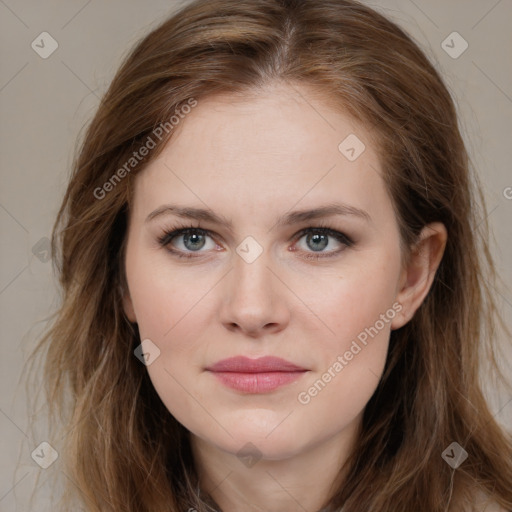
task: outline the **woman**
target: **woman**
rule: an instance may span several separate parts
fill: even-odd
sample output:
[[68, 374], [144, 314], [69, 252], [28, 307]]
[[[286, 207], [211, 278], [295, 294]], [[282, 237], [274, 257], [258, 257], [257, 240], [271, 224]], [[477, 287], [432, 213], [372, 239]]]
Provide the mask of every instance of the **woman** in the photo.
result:
[[54, 230], [52, 242], [64, 295], [61, 309], [39, 348], [47, 347], [46, 372], [49, 402], [70, 415], [61, 455], [67, 459], [72, 493], [91, 511], [428, 511], [512, 510], [512, 448], [510, 436], [495, 422], [479, 386], [480, 348], [488, 343], [491, 355], [497, 314], [493, 296], [494, 268], [485, 243], [485, 225], [476, 221], [475, 200], [479, 198], [450, 95], [438, 73], [408, 35], [377, 12], [353, 0], [198, 0], [183, 8], [144, 38], [123, 62], [87, 131]]

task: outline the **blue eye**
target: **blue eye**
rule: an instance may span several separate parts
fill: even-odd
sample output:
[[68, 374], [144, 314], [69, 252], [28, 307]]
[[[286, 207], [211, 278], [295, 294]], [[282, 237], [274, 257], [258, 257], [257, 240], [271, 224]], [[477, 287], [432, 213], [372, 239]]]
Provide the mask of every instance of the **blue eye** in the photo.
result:
[[[334, 256], [344, 249], [343, 248], [353, 246], [353, 241], [346, 235], [338, 231], [324, 227], [310, 227], [301, 231], [298, 236], [299, 241], [305, 236], [305, 240], [306, 246], [312, 250], [312, 253], [307, 251], [303, 257], [307, 259], [316, 259]], [[323, 250], [331, 245], [330, 238], [334, 238], [338, 244], [342, 245], [342, 249], [335, 250], [331, 250], [327, 252], [323, 251]]]
[[[166, 247], [169, 252], [178, 257], [183, 258], [195, 258], [201, 256], [201, 249], [212, 250], [217, 246], [213, 239], [210, 231], [191, 226], [187, 227], [167, 230], [157, 239], [160, 245]], [[321, 227], [309, 227], [302, 230], [294, 237], [296, 243], [305, 237], [306, 245], [311, 251], [305, 250], [299, 252], [304, 253], [303, 258], [316, 260], [337, 255], [346, 248], [353, 245], [353, 241], [345, 234], [335, 230], [323, 226]], [[330, 239], [334, 239], [336, 243], [341, 245], [340, 249], [327, 251], [323, 251], [332, 245]], [[176, 249], [176, 247], [172, 242], [181, 240], [182, 248]], [[208, 248], [207, 240], [209, 237], [212, 241]], [[298, 249], [293, 249], [294, 253]]]
[[[206, 237], [210, 236], [208, 231], [199, 228], [191, 227], [181, 228], [164, 232], [164, 233], [158, 240], [161, 245], [167, 247], [171, 253], [173, 253], [179, 257], [187, 257], [185, 258], [196, 257], [193, 255], [187, 255], [186, 251], [195, 252], [199, 252], [206, 244]], [[182, 238], [182, 244], [185, 249], [178, 249], [178, 250], [168, 247], [171, 243], [180, 238]]]

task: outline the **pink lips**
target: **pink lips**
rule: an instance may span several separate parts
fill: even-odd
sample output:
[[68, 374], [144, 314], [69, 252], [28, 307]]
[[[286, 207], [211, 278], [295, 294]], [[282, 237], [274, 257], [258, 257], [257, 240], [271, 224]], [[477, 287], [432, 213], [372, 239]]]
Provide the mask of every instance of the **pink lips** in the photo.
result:
[[252, 359], [241, 356], [234, 357], [222, 360], [205, 369], [210, 372], [225, 385], [236, 390], [248, 393], [262, 393], [269, 392], [296, 380], [302, 376], [307, 370], [294, 364], [280, 358], [268, 356]]

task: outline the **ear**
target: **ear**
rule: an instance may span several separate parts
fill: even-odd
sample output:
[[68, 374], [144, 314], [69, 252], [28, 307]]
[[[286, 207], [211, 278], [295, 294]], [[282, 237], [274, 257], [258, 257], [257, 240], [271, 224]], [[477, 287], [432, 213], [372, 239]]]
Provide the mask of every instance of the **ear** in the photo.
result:
[[402, 306], [400, 313], [396, 315], [391, 324], [391, 329], [398, 329], [410, 321], [430, 290], [436, 272], [443, 256], [447, 239], [447, 231], [444, 225], [438, 221], [427, 225], [423, 228], [416, 243], [411, 249], [410, 259], [401, 273], [397, 290], [398, 292], [396, 299]]
[[128, 319], [131, 323], [135, 323], [137, 322], [135, 313], [132, 300], [129, 292], [130, 291], [121, 289], [122, 293], [122, 298], [123, 308], [126, 315]]

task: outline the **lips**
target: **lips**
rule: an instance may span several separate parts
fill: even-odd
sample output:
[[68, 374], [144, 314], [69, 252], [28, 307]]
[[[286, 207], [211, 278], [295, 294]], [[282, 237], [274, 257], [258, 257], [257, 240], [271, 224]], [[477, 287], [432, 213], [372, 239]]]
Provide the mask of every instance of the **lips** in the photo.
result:
[[260, 357], [256, 359], [252, 359], [242, 356], [239, 356], [219, 361], [205, 369], [213, 374], [221, 383], [230, 388], [247, 393], [263, 393], [272, 391], [280, 387], [290, 383], [298, 379], [305, 374], [308, 370], [283, 359], [271, 356]]

